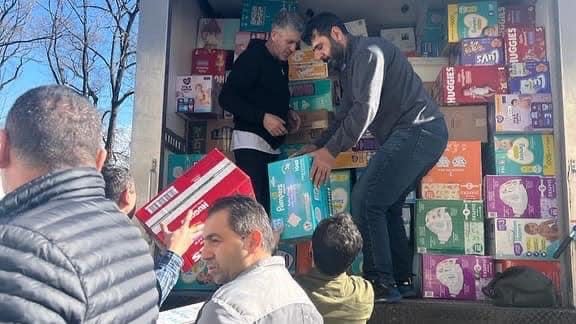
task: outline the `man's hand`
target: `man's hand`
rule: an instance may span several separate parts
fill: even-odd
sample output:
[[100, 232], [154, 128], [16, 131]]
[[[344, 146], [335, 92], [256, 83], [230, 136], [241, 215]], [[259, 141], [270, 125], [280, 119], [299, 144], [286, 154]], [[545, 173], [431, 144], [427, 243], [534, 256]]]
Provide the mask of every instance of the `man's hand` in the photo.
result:
[[263, 121], [263, 125], [268, 132], [273, 136], [278, 137], [276, 136], [281, 136], [287, 134], [287, 130], [285, 126], [285, 121], [278, 117], [274, 115], [267, 113], [265, 113]]
[[201, 237], [202, 234], [203, 224], [191, 226], [193, 215], [192, 211], [189, 211], [181, 227], [179, 227], [175, 232], [170, 232], [165, 224], [161, 224], [161, 228], [164, 236], [167, 248], [170, 251], [181, 256], [188, 250], [191, 244]]
[[335, 159], [331, 154], [326, 148], [322, 148], [315, 151], [310, 154], [313, 158], [313, 162], [311, 172], [312, 179], [316, 187], [318, 187], [323, 184], [329, 179], [330, 173], [333, 167], [334, 167]]
[[289, 133], [292, 134], [296, 133], [299, 129], [301, 125], [301, 119], [298, 113], [290, 108], [288, 115], [288, 125]]
[[312, 144], [308, 144], [306, 145], [305, 145], [299, 150], [291, 155], [290, 154], [290, 158], [306, 154], [317, 150], [318, 149], [316, 145]]

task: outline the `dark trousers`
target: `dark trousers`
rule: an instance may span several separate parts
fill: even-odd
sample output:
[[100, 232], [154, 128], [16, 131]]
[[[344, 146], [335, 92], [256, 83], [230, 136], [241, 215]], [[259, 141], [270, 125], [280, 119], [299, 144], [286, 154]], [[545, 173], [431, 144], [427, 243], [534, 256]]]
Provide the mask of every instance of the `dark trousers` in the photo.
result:
[[442, 155], [447, 143], [448, 134], [443, 118], [425, 124], [404, 129], [398, 129], [394, 131], [371, 159], [366, 170], [353, 189], [351, 205], [353, 216], [363, 238], [363, 274], [369, 280], [378, 281], [385, 284], [391, 284], [399, 280], [407, 280], [412, 274], [412, 264], [413, 252], [410, 248], [409, 242], [404, 229], [402, 217], [402, 207], [407, 194], [414, 189], [423, 176], [431, 169]]
[[268, 170], [267, 165], [272, 162], [274, 162], [278, 159], [278, 155], [270, 154], [251, 149], [236, 149], [234, 153], [236, 165], [246, 173], [250, 177], [257, 201], [264, 206], [265, 210], [269, 215], [270, 205], [269, 189], [268, 178]]

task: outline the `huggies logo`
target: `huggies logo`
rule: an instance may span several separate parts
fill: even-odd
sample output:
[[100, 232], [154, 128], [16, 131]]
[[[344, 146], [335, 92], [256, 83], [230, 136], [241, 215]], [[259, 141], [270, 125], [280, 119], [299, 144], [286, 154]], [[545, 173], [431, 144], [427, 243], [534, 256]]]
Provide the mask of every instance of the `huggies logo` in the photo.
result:
[[508, 63], [518, 63], [519, 61], [518, 49], [517, 30], [516, 28], [508, 28], [507, 33], [508, 38], [507, 47], [508, 59]]
[[447, 67], [446, 70], [446, 88], [447, 96], [446, 100], [448, 104], [456, 104], [455, 80], [455, 78], [454, 67]]
[[209, 208], [209, 204], [205, 201], [202, 201], [197, 207], [192, 210], [192, 214], [193, 218], [196, 217]]

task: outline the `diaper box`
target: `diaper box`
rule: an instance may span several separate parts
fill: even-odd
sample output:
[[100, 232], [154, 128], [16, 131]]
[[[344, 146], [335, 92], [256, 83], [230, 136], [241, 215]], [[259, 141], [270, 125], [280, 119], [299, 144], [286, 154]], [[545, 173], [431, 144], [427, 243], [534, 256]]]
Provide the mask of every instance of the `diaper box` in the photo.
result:
[[536, 23], [536, 10], [534, 5], [522, 4], [511, 4], [509, 5], [502, 5], [498, 7], [498, 21], [499, 31], [502, 36], [508, 27], [535, 27]]
[[296, 266], [296, 274], [306, 274], [312, 269], [313, 265], [312, 245], [310, 240], [299, 242], [296, 245], [296, 253], [297, 257]]
[[370, 131], [367, 130], [361, 137], [356, 144], [352, 147], [352, 151], [377, 151], [380, 146], [378, 143], [377, 139], [372, 135]]
[[177, 291], [203, 291], [210, 292], [215, 290], [219, 287], [213, 280], [212, 276], [208, 272], [207, 265], [204, 260], [200, 259], [190, 270], [181, 272], [177, 282], [172, 290]]
[[452, 106], [459, 105], [470, 105], [488, 103], [492, 103], [496, 94], [503, 94], [508, 92], [508, 81], [506, 68], [502, 66], [469, 66], [459, 65], [457, 66], [447, 66], [441, 69], [432, 91], [434, 98], [442, 105]]
[[[254, 197], [252, 185], [249, 177], [237, 167], [219, 150], [214, 149], [170, 185], [163, 190], [136, 212], [135, 216], [158, 242], [164, 242], [165, 238], [161, 228], [161, 224], [166, 225], [169, 231], [173, 231], [182, 226], [182, 222], [190, 211], [194, 217], [192, 221], [193, 224], [202, 224], [206, 219], [208, 210], [217, 199], [228, 196], [239, 195]], [[200, 252], [204, 241], [200, 238], [192, 244], [183, 257], [184, 261], [182, 269], [187, 273], [201, 258]]]
[[344, 24], [346, 28], [349, 33], [355, 36], [361, 36], [368, 37], [368, 34], [365, 20], [364, 19], [360, 19], [358, 20], [351, 21], [349, 22], [345, 22]]
[[488, 36], [498, 36], [498, 8], [497, 1], [478, 1], [472, 2], [452, 4], [448, 4], [448, 41], [451, 43], [457, 43], [465, 38], [476, 38]]
[[191, 75], [210, 75], [214, 77], [216, 82], [223, 84], [226, 76], [226, 70], [230, 69], [231, 61], [231, 51], [212, 49], [198, 48], [193, 51], [192, 58], [192, 62]]
[[553, 109], [552, 98], [550, 94], [507, 94], [505, 95], [496, 95], [495, 99], [494, 116], [492, 122], [497, 133], [518, 133], [553, 132]]
[[490, 254], [496, 259], [520, 259], [543, 260], [553, 260], [553, 254], [559, 246], [559, 241], [562, 237], [556, 219], [503, 218], [488, 219], [488, 243]]
[[414, 28], [410, 27], [405, 28], [401, 28], [383, 29], [380, 32], [380, 36], [393, 44], [397, 47], [404, 53], [408, 53], [413, 54], [416, 50], [416, 42]]
[[481, 142], [477, 141], [449, 141], [445, 150], [436, 164], [421, 181], [421, 194], [423, 199], [464, 200], [482, 200], [482, 169]]
[[296, 274], [296, 264], [297, 248], [295, 244], [280, 243], [275, 254], [276, 256], [280, 256], [284, 258], [286, 267], [288, 269], [289, 273], [293, 275]]
[[351, 174], [351, 170], [333, 170], [330, 175], [330, 185], [332, 206], [332, 210], [334, 214], [342, 213], [343, 212], [350, 213], [350, 206], [352, 183]]
[[170, 184], [185, 173], [188, 169], [194, 165], [199, 161], [206, 155], [202, 154], [180, 154], [168, 153], [167, 172], [166, 176], [167, 184]]
[[262, 32], [270, 32], [272, 28], [272, 23], [280, 11], [284, 9], [290, 12], [295, 12], [298, 8], [298, 2], [295, 0], [243, 0], [241, 10], [240, 29], [241, 31]]
[[416, 204], [416, 244], [418, 253], [459, 254], [484, 255], [484, 218], [483, 205], [481, 201], [438, 200], [418, 200]]
[[424, 298], [469, 300], [482, 300], [486, 298], [482, 290], [494, 277], [494, 261], [492, 257], [488, 256], [460, 256], [434, 255], [424, 254], [422, 257], [422, 290]]
[[523, 62], [521, 63], [513, 63], [509, 64], [509, 78], [508, 87], [510, 93], [529, 94], [551, 94], [551, 80], [548, 62]]
[[313, 50], [311, 49], [313, 48], [307, 48], [305, 49], [301, 49], [294, 52], [288, 59], [288, 65], [294, 64], [313, 63], [317, 63], [322, 61], [315, 59], [315, 55]]
[[313, 159], [309, 154], [268, 164], [270, 198], [271, 204], [270, 209], [271, 217], [274, 228], [283, 228], [281, 240], [296, 240], [310, 238], [318, 223], [325, 218], [331, 216], [331, 206], [329, 185], [325, 184], [319, 187], [315, 187], [312, 181], [310, 171]]
[[460, 64], [465, 65], [503, 65], [505, 61], [504, 52], [504, 46], [502, 38], [498, 37], [491, 37], [489, 38], [482, 38], [464, 39], [461, 41], [460, 56]]
[[525, 176], [495, 176], [487, 175], [485, 178], [485, 201], [487, 217], [490, 218], [553, 218], [558, 217], [557, 190], [555, 177]]
[[536, 175], [551, 176], [555, 175], [554, 135], [528, 134], [520, 135], [494, 135], [493, 150], [494, 158], [492, 163], [495, 163], [495, 175]]
[[289, 69], [288, 74], [290, 81], [309, 80], [320, 79], [324, 79], [328, 78], [328, 68], [326, 63], [322, 62], [310, 62], [312, 63], [307, 63], [293, 64], [289, 65]]
[[547, 57], [546, 47], [545, 32], [544, 27], [510, 27], [505, 30], [504, 37], [506, 52], [506, 61], [508, 64], [513, 63], [527, 62], [531, 61], [533, 62], [546, 61]]
[[216, 113], [220, 111], [217, 102], [215, 94], [218, 88], [215, 82], [215, 77], [208, 75], [191, 75], [189, 76], [181, 76], [177, 78], [176, 92], [177, 108], [177, 112], [208, 113]]
[[240, 25], [240, 19], [225, 19], [201, 18], [199, 20], [196, 48], [218, 49], [229, 50], [234, 50], [235, 35], [239, 31]]
[[322, 110], [333, 111], [332, 90], [332, 81], [328, 79], [324, 79], [322, 80], [317, 80], [294, 82], [290, 82], [289, 87], [291, 96], [290, 101], [290, 107], [297, 111], [313, 111]]

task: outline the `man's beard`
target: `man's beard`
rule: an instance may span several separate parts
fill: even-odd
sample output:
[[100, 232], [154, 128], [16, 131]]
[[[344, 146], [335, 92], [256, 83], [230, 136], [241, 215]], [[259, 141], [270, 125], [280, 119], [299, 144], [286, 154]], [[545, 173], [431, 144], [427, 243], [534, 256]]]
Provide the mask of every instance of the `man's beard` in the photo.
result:
[[331, 55], [327, 63], [330, 70], [340, 71], [344, 62], [345, 52], [345, 48], [330, 37], [331, 51]]

